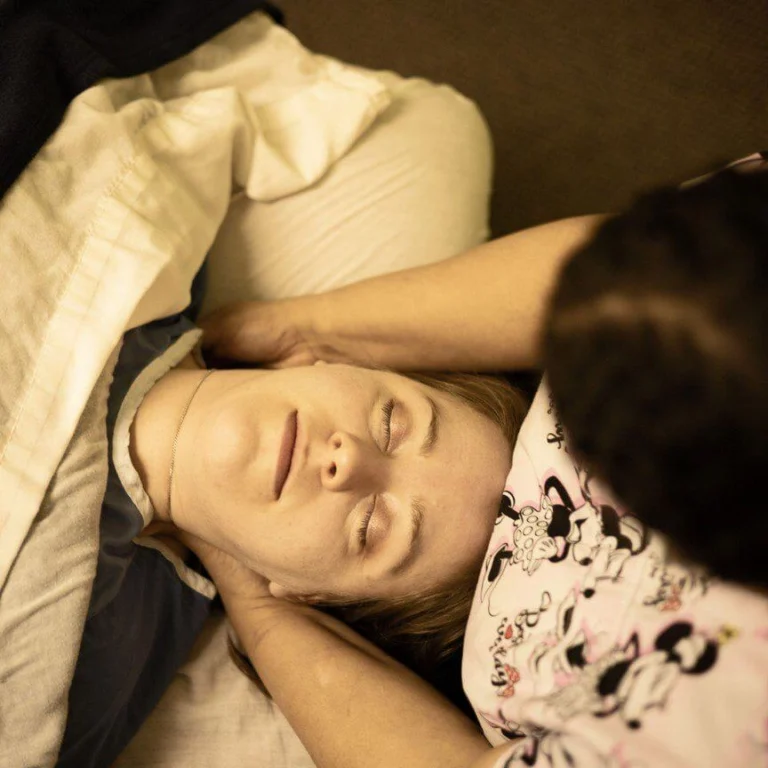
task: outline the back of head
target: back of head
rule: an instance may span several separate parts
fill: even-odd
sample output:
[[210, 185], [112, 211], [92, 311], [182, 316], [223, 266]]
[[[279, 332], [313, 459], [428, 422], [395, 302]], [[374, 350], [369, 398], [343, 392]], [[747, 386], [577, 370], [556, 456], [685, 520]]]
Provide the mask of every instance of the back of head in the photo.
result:
[[543, 341], [543, 357], [551, 391], [574, 452], [634, 514], [668, 535], [682, 552], [724, 578], [768, 586], [763, 552], [768, 542], [768, 521], [760, 484], [768, 452], [768, 174], [725, 171], [686, 189], [665, 189], [643, 196], [628, 212], [605, 223], [590, 243], [576, 253], [565, 267], [553, 294]]

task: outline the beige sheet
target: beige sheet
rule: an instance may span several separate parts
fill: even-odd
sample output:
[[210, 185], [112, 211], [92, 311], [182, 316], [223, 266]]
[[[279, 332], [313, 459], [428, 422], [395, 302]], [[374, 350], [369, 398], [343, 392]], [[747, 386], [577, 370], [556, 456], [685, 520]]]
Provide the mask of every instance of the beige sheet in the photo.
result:
[[275, 768], [279, 766], [294, 768], [311, 768], [313, 764], [305, 749], [276, 706], [234, 666], [227, 653], [227, 631], [225, 618], [219, 616], [209, 620], [187, 663], [179, 672], [158, 706], [132, 743], [115, 764], [113, 768], [242, 768], [246, 766]]

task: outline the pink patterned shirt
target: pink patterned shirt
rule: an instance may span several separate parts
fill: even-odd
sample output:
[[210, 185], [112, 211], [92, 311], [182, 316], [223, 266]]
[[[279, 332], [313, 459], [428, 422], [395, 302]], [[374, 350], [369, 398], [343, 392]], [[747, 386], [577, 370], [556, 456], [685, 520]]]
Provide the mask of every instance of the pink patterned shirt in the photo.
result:
[[[562, 766], [628, 768], [678, 766], [731, 768], [768, 765], [768, 596], [709, 578], [703, 571], [678, 563], [670, 556], [666, 542], [616, 505], [608, 494], [574, 465], [545, 384], [541, 386], [523, 425], [468, 623], [463, 662], [464, 687], [487, 737], [494, 746], [510, 742], [509, 750], [497, 766]], [[737, 513], [723, 500], [723, 526]]]

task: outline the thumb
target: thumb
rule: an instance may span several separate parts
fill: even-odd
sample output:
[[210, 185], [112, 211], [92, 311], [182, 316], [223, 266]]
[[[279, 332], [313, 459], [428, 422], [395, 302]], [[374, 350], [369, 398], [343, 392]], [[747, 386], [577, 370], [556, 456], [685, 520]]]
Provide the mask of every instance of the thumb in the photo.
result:
[[203, 331], [202, 345], [204, 349], [211, 352], [216, 358], [254, 362], [261, 361], [265, 357], [269, 358], [269, 345], [262, 336], [269, 338], [268, 331], [263, 320], [261, 311], [257, 302], [249, 302], [225, 307], [200, 320], [199, 324]]

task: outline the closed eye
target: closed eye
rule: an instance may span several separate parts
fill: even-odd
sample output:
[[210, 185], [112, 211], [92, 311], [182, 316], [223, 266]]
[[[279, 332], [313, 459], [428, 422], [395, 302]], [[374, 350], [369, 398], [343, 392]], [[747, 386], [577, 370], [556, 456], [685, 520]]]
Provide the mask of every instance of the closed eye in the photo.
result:
[[384, 433], [384, 451], [387, 452], [389, 450], [390, 446], [392, 431], [391, 422], [393, 413], [395, 406], [395, 401], [393, 397], [383, 404], [382, 409], [382, 421]]

